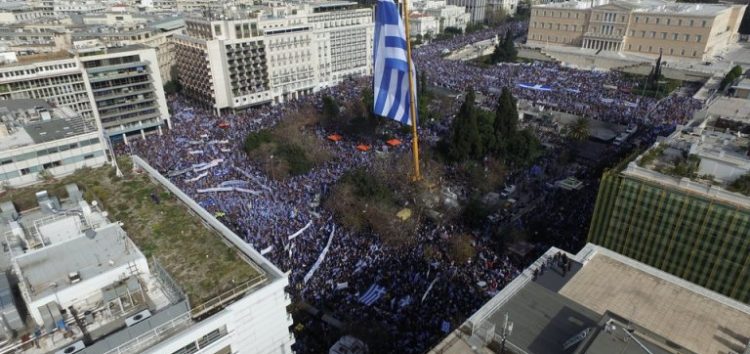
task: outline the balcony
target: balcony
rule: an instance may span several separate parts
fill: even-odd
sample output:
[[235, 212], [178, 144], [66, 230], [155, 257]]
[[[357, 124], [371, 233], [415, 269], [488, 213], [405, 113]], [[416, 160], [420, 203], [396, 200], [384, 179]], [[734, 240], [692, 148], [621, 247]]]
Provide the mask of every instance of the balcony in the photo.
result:
[[114, 112], [100, 113], [100, 117], [104, 122], [104, 120], [123, 115], [131, 114], [145, 111], [147, 110], [158, 109], [157, 105], [152, 104], [150, 105], [137, 107], [129, 109], [119, 109]]

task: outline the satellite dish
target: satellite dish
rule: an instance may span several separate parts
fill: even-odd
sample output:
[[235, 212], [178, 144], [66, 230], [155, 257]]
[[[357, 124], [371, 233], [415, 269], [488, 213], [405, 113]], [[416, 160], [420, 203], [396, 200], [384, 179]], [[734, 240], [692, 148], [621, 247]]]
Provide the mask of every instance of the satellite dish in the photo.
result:
[[93, 200], [92, 205], [96, 207], [98, 204], [98, 202], [97, 201], [94, 201]]

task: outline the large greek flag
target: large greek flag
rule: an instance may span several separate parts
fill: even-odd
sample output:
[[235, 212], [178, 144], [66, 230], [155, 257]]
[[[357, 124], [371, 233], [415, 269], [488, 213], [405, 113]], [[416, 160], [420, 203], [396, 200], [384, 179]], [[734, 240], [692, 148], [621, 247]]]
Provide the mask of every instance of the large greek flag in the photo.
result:
[[[404, 25], [399, 14], [398, 6], [391, 0], [379, 0], [376, 7], [375, 22], [374, 53], [374, 114], [395, 120], [407, 125], [411, 125], [410, 114], [410, 102], [407, 57], [407, 38], [405, 34]], [[414, 68], [412, 63], [412, 77], [416, 85], [416, 77]]]

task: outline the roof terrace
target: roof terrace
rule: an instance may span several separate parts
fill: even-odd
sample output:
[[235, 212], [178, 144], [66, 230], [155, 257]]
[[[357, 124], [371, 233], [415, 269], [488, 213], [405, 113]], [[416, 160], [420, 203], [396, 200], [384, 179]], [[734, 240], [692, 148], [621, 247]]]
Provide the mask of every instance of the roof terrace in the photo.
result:
[[153, 183], [143, 170], [139, 173], [130, 173], [132, 164], [128, 159], [123, 159], [120, 166], [126, 171], [124, 178], [117, 178], [113, 169], [109, 167], [82, 170], [68, 177], [51, 183], [6, 191], [2, 201], [13, 200], [18, 210], [32, 210], [37, 204], [35, 193], [46, 189], [51, 195], [68, 196], [64, 186], [74, 182], [81, 187], [85, 200], [96, 200], [101, 209], [107, 211], [111, 220], [121, 222], [128, 236], [146, 257], [159, 263], [174, 280], [187, 297], [194, 317], [198, 317], [220, 308], [268, 280], [269, 274], [259, 265], [249, 259], [217, 230], [212, 228], [181, 200], [164, 185]]
[[[679, 353], [738, 353], [747, 350], [747, 337], [750, 333], [750, 308], [746, 305], [596, 245], [588, 244], [576, 255], [568, 254], [553, 247], [428, 353], [434, 354], [487, 353], [543, 354], [548, 353], [588, 354], [611, 353], [635, 354], [646, 353], [660, 354]], [[561, 263], [561, 254], [568, 260]]]

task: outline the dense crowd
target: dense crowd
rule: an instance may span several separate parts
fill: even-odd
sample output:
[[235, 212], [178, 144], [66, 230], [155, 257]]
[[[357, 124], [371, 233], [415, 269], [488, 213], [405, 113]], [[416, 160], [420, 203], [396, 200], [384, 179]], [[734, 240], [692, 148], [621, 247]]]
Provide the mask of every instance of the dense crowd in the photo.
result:
[[[120, 153], [134, 153], [143, 157], [210, 212], [214, 214], [284, 271], [290, 271], [290, 290], [297, 300], [306, 302], [347, 323], [372, 325], [381, 329], [390, 340], [383, 343], [385, 350], [399, 353], [422, 352], [451, 330], [518, 274], [519, 269], [505, 255], [497, 253], [480, 238], [473, 239], [477, 256], [466, 264], [456, 264], [447, 256], [450, 238], [466, 232], [456, 225], [422, 225], [416, 233], [417, 246], [405, 249], [390, 249], [373, 234], [355, 234], [338, 225], [330, 212], [320, 206], [320, 201], [343, 174], [356, 167], [366, 167], [374, 161], [374, 153], [357, 151], [354, 142], [345, 140], [328, 146], [335, 158], [305, 174], [281, 180], [271, 179], [249, 160], [241, 146], [248, 133], [274, 126], [288, 113], [309, 105], [321, 108], [323, 96], [330, 95], [340, 102], [359, 99], [362, 88], [369, 85], [369, 78], [347, 80], [332, 88], [280, 105], [259, 107], [240, 113], [217, 116], [179, 96], [169, 98], [173, 127], [160, 136], [153, 135], [118, 148]], [[425, 45], [415, 50], [417, 70], [425, 70], [431, 84], [460, 92], [470, 87], [493, 98], [503, 86], [510, 86], [517, 97], [556, 109], [612, 122], [665, 128], [681, 122], [700, 104], [690, 98], [673, 95], [661, 101], [635, 96], [628, 91], [636, 84], [618, 74], [575, 70], [551, 63], [511, 64], [483, 67], [440, 58], [444, 50], [454, 50], [474, 42], [503, 35], [505, 31], [524, 32], [526, 24], [513, 22], [500, 27]], [[296, 348], [301, 352], [320, 352], [318, 340], [298, 334]], [[426, 128], [420, 134], [436, 137], [446, 134], [444, 129]], [[317, 320], [307, 320], [302, 326], [326, 327]], [[544, 90], [521, 87], [517, 84], [544, 85]], [[409, 149], [409, 138], [400, 136], [405, 143], [397, 150]], [[328, 133], [319, 128], [315, 132], [322, 141]], [[511, 175], [520, 180], [527, 177], [524, 172]], [[426, 255], [426, 247], [440, 251]], [[444, 112], [450, 118], [456, 112]], [[602, 85], [617, 86], [613, 90]]]

